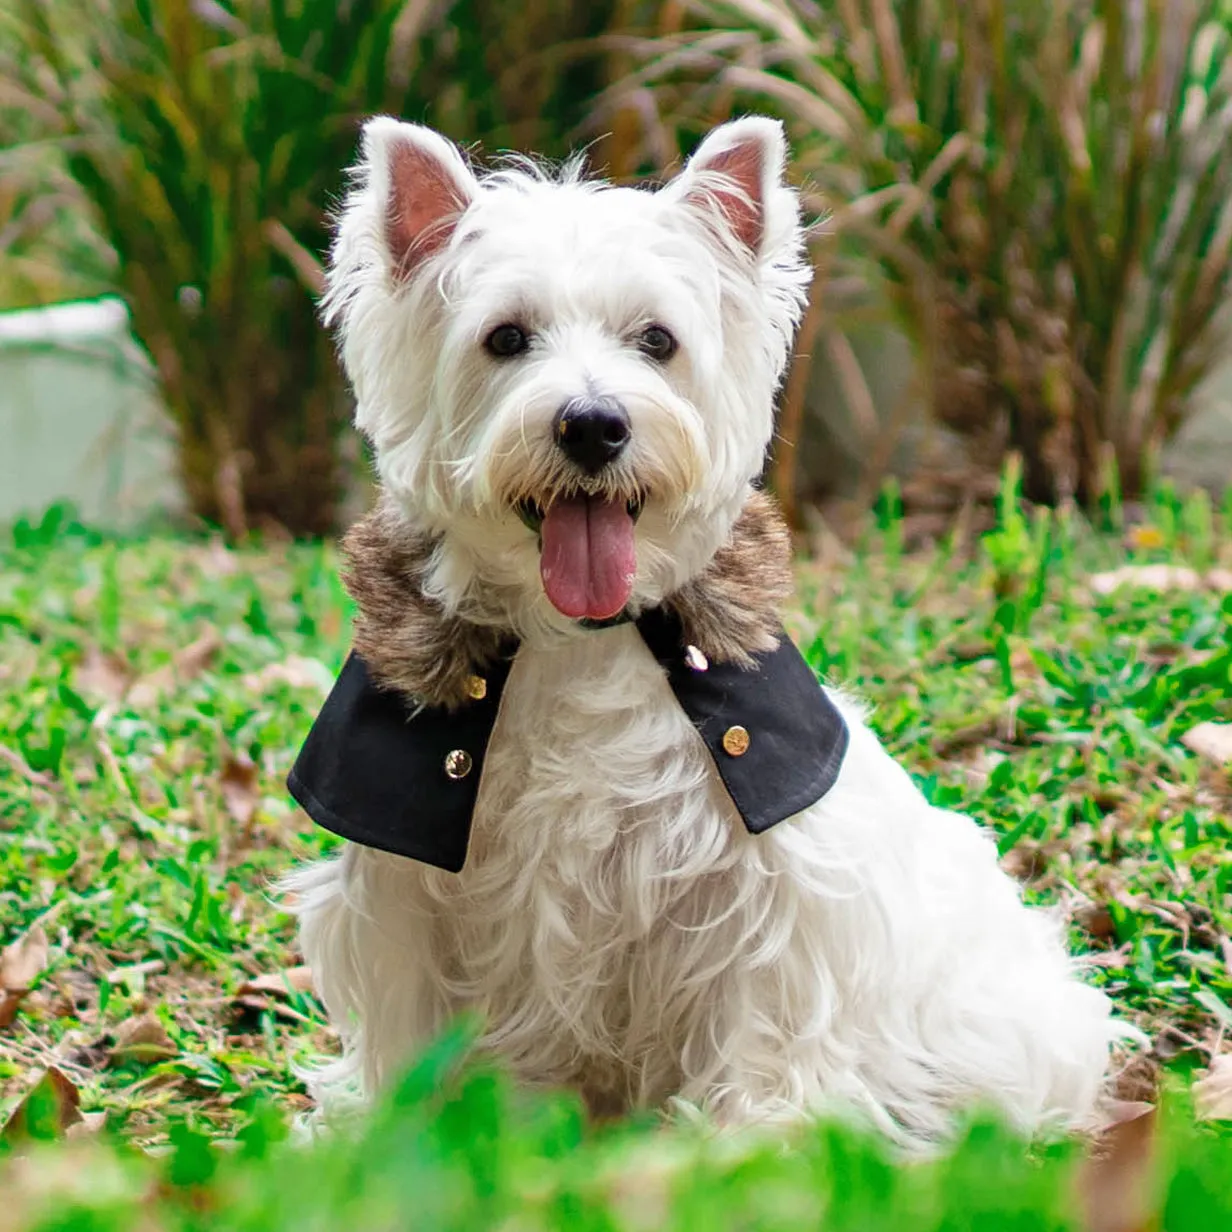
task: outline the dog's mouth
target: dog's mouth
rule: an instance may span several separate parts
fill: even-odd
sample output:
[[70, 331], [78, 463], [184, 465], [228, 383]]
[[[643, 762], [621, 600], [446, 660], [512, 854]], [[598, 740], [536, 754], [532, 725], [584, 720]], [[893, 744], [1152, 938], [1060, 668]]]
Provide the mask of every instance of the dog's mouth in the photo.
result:
[[545, 508], [531, 498], [518, 501], [515, 506], [518, 516], [540, 539], [540, 572], [545, 593], [554, 607], [566, 617], [595, 621], [608, 620], [622, 613], [630, 597], [636, 574], [635, 525], [642, 512], [643, 500], [578, 493], [554, 498]]

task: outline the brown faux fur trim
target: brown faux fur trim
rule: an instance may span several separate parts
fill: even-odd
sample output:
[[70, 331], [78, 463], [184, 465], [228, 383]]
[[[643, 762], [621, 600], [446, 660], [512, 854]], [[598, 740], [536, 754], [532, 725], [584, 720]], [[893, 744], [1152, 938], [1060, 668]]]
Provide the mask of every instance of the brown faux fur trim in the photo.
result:
[[704, 571], [667, 598], [666, 605], [680, 617], [688, 642], [698, 647], [712, 660], [751, 666], [753, 654], [772, 650], [777, 645], [782, 606], [793, 591], [790, 533], [773, 500], [761, 491], [751, 493], [727, 543], [720, 548]]
[[468, 700], [467, 677], [497, 658], [503, 638], [499, 630], [474, 624], [447, 613], [438, 602], [423, 595], [422, 580], [433, 554], [433, 540], [408, 525], [391, 502], [384, 499], [343, 537], [343, 581], [359, 609], [354, 626], [354, 647], [367, 663], [376, 683], [433, 705], [455, 708]]
[[[507, 634], [447, 614], [439, 603], [422, 595], [422, 579], [431, 559], [434, 543], [406, 523], [392, 503], [382, 498], [375, 509], [353, 527], [343, 539], [344, 581], [358, 608], [353, 641], [378, 683], [431, 704], [452, 708], [467, 701], [467, 678], [497, 657]], [[681, 619], [687, 641], [702, 650], [709, 659], [751, 665], [753, 654], [773, 649], [777, 642], [781, 608], [792, 589], [789, 534], [773, 502], [763, 493], [752, 493], [726, 542], [702, 573], [668, 598], [667, 604]]]

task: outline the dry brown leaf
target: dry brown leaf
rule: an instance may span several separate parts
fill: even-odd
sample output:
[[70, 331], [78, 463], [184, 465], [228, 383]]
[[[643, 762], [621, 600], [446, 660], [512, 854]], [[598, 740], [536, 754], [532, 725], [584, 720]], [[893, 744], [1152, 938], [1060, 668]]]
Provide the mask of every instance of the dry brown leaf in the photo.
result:
[[1192, 752], [1207, 759], [1221, 764], [1232, 763], [1232, 723], [1220, 723], [1208, 721], [1198, 724], [1183, 734], [1180, 742]]
[[229, 755], [224, 764], [220, 777], [220, 789], [228, 811], [234, 820], [242, 826], [247, 826], [254, 816], [259, 799], [258, 790], [258, 768], [245, 754]]
[[161, 1021], [152, 1012], [127, 1019], [115, 1030], [115, 1041], [110, 1051], [109, 1060], [113, 1063], [129, 1061], [145, 1064], [174, 1057], [178, 1051], [168, 1035]]
[[1191, 591], [1203, 589], [1222, 591], [1232, 590], [1232, 570], [1213, 569], [1204, 574], [1189, 567], [1164, 564], [1126, 565], [1113, 570], [1092, 575], [1087, 582], [1091, 590], [1098, 595], [1109, 595], [1123, 586], [1158, 591], [1176, 590]]
[[165, 969], [165, 962], [160, 959], [153, 959], [138, 963], [119, 966], [106, 973], [105, 978], [112, 985], [142, 980], [146, 975], [158, 973]]
[[1195, 1081], [1192, 1088], [1198, 1118], [1206, 1120], [1232, 1121], [1232, 1054], [1225, 1054], [1214, 1058], [1208, 1070]]
[[105, 1127], [107, 1116], [106, 1110], [91, 1112], [79, 1112], [79, 1120], [67, 1127], [65, 1136], [71, 1140], [95, 1136]]
[[313, 977], [311, 968], [306, 965], [300, 965], [282, 971], [262, 973], [253, 979], [244, 983], [237, 991], [237, 995], [254, 994], [268, 994], [278, 996], [286, 996], [291, 992], [302, 994], [313, 992]]
[[1134, 1120], [1151, 1115], [1155, 1110], [1155, 1103], [1143, 1100], [1109, 1099], [1104, 1104], [1105, 1119], [1104, 1130], [1106, 1132]]
[[122, 700], [127, 692], [131, 679], [130, 666], [119, 656], [91, 646], [75, 669], [73, 680], [75, 690], [85, 697], [112, 703]]
[[0, 1029], [10, 1026], [15, 1018], [18, 1007], [35, 980], [47, 967], [49, 952], [48, 939], [42, 927], [37, 925], [0, 952]]
[[32, 1102], [46, 1101], [44, 1109], [51, 1114], [52, 1127], [57, 1135], [63, 1135], [72, 1127], [82, 1122], [83, 1118], [79, 1109], [80, 1095], [75, 1085], [62, 1071], [53, 1066], [48, 1068], [10, 1115], [0, 1132], [0, 1137], [10, 1141], [22, 1140], [28, 1136], [28, 1121]]
[[1134, 1116], [1136, 1110], [1126, 1105], [1120, 1116], [1102, 1136], [1077, 1176], [1079, 1198], [1089, 1232], [1144, 1232], [1153, 1225], [1150, 1195], [1151, 1162], [1154, 1151], [1157, 1118], [1153, 1108]]
[[138, 710], [151, 707], [174, 688], [176, 682], [173, 668], [169, 665], [165, 665], [143, 676], [134, 683], [127, 696], [128, 703]]
[[156, 703], [176, 688], [197, 678], [209, 667], [224, 642], [216, 630], [209, 628], [193, 642], [177, 651], [170, 662], [145, 675], [135, 682], [128, 693], [128, 700], [135, 708], [146, 708]]
[[1075, 921], [1093, 938], [1100, 940], [1110, 940], [1116, 937], [1116, 928], [1113, 916], [1106, 905], [1092, 903], [1077, 910], [1074, 914]]
[[303, 656], [291, 655], [283, 661], [269, 664], [257, 672], [247, 674], [243, 680], [245, 687], [252, 691], [260, 693], [268, 692], [274, 685], [285, 684], [293, 688], [312, 689], [324, 696], [332, 686], [332, 673], [321, 661]]
[[192, 643], [178, 651], [173, 658], [173, 664], [177, 678], [181, 682], [189, 681], [200, 675], [210, 666], [223, 644], [223, 639], [216, 629], [210, 627]]
[[304, 1016], [284, 1003], [291, 993], [305, 994], [313, 992], [313, 978], [311, 969], [305, 964], [278, 972], [263, 973], [241, 985], [234, 998], [233, 1005], [238, 1009], [259, 1013], [272, 1010], [281, 1016], [303, 1021]]

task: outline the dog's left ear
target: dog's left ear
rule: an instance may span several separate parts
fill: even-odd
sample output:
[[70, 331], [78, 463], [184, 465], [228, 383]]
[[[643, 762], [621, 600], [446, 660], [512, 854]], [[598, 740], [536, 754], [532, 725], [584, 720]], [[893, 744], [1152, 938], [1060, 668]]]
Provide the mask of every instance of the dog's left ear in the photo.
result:
[[710, 221], [723, 227], [729, 236], [756, 259], [766, 254], [768, 238], [778, 229], [776, 216], [786, 207], [795, 220], [796, 207], [794, 194], [782, 184], [787, 150], [782, 124], [766, 117], [751, 116], [719, 126], [706, 137], [670, 188], [688, 206]]

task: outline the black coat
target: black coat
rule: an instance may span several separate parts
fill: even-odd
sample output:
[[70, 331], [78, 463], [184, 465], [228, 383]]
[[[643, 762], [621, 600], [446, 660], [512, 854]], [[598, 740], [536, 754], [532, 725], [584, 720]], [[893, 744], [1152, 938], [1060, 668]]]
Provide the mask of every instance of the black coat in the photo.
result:
[[[308, 736], [287, 782], [292, 795], [316, 823], [348, 840], [459, 873], [463, 868], [485, 756], [517, 645], [511, 643], [508, 654], [484, 671], [484, 695], [453, 712], [440, 707], [416, 707], [402, 694], [378, 688], [359, 655], [350, 655]], [[674, 696], [703, 738], [723, 782], [750, 833], [758, 834], [818, 801], [835, 783], [849, 739], [844, 720], [784, 631], [775, 650], [755, 657], [754, 668], [710, 662], [686, 645], [680, 621], [660, 608], [637, 618], [638, 631], [667, 674]]]

